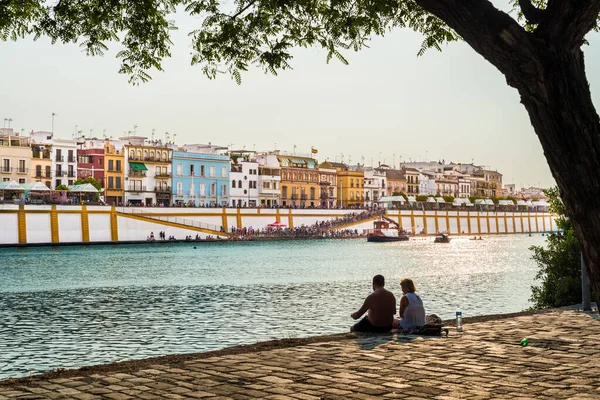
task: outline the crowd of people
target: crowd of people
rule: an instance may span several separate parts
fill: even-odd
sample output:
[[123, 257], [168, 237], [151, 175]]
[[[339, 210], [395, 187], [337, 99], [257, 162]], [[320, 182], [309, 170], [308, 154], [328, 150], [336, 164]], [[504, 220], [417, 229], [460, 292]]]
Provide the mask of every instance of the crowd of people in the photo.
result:
[[237, 228], [232, 226], [231, 233], [231, 240], [248, 240], [256, 238], [309, 238], [313, 237], [332, 238], [337, 238], [360, 237], [365, 235], [357, 229], [334, 229], [348, 224], [357, 223], [364, 220], [383, 215], [385, 210], [377, 208], [371, 208], [360, 212], [352, 212], [332, 220], [318, 221], [312, 225], [304, 225], [292, 228], [284, 227], [269, 227], [258, 229], [251, 227]]

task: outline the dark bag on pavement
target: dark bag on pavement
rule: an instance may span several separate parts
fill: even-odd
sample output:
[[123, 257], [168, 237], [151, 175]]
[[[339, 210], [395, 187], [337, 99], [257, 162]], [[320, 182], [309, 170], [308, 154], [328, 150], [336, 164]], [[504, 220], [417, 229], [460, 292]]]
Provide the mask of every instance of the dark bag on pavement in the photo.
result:
[[426, 324], [415, 328], [413, 333], [415, 334], [427, 336], [443, 336], [444, 333], [447, 338], [448, 334], [448, 328], [443, 328], [442, 324], [436, 323], [428, 323]]

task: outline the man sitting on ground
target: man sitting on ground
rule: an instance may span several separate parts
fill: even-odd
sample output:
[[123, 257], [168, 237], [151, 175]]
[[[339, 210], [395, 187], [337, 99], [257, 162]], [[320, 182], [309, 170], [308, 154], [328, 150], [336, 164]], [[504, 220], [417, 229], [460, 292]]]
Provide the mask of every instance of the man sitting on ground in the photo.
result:
[[391, 331], [394, 317], [396, 310], [396, 299], [392, 292], [385, 289], [385, 278], [381, 275], [376, 275], [373, 279], [373, 292], [365, 300], [361, 308], [350, 316], [354, 319], [359, 319], [364, 313], [368, 311], [368, 315], [351, 327], [351, 332], [374, 332], [378, 333]]

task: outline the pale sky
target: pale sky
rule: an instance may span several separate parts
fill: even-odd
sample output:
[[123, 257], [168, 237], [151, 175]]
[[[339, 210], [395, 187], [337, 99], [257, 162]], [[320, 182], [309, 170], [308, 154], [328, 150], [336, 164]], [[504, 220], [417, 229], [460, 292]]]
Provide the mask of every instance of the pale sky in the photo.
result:
[[[59, 138], [71, 138], [78, 128], [87, 136], [102, 137], [103, 131], [114, 139], [137, 127], [137, 134], [150, 137], [152, 128], [163, 141], [168, 131], [178, 144], [209, 143], [260, 151], [277, 149], [307, 153], [312, 145], [319, 150], [318, 159], [338, 161], [364, 162], [368, 166], [379, 161], [391, 164], [411, 160], [439, 160], [476, 163], [499, 171], [504, 175], [503, 182], [524, 186], [552, 186], [554, 182], [526, 112], [515, 89], [509, 87], [500, 73], [465, 43], [452, 43], [439, 52], [430, 49], [423, 57], [416, 57], [423, 37], [409, 30], [397, 30], [386, 36], [374, 38], [368, 50], [344, 53], [351, 65], [346, 66], [335, 60], [326, 65], [326, 52], [318, 49], [298, 50], [292, 63], [293, 69], [275, 77], [254, 69], [242, 75], [243, 82], [240, 87], [226, 74], [212, 81], [204, 77], [199, 66], [190, 66], [191, 41], [186, 34], [199, 24], [190, 18], [178, 15], [176, 21], [180, 29], [173, 34], [173, 57], [163, 62], [164, 72], [151, 71], [152, 81], [135, 87], [127, 83], [128, 76], [118, 74], [119, 61], [113, 57], [120, 47], [114, 45], [104, 57], [86, 57], [77, 45], [51, 45], [47, 39], [0, 43], [2, 87], [0, 99], [0, 119], [13, 118], [11, 126], [18, 131], [51, 130], [51, 113], [56, 113], [54, 131]], [[585, 49], [587, 73], [596, 107], [600, 104], [600, 34], [589, 36], [591, 46]]]

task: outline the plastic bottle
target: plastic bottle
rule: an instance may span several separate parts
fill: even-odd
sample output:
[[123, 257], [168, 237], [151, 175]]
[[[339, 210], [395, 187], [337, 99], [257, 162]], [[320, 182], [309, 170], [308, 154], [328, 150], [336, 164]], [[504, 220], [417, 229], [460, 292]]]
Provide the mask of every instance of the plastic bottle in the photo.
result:
[[525, 338], [521, 340], [521, 345], [524, 347], [528, 345], [528, 343], [529, 339], [527, 338]]
[[461, 311], [457, 311], [456, 314], [456, 324], [457, 332], [462, 332], [463, 330], [462, 317], [462, 313]]

